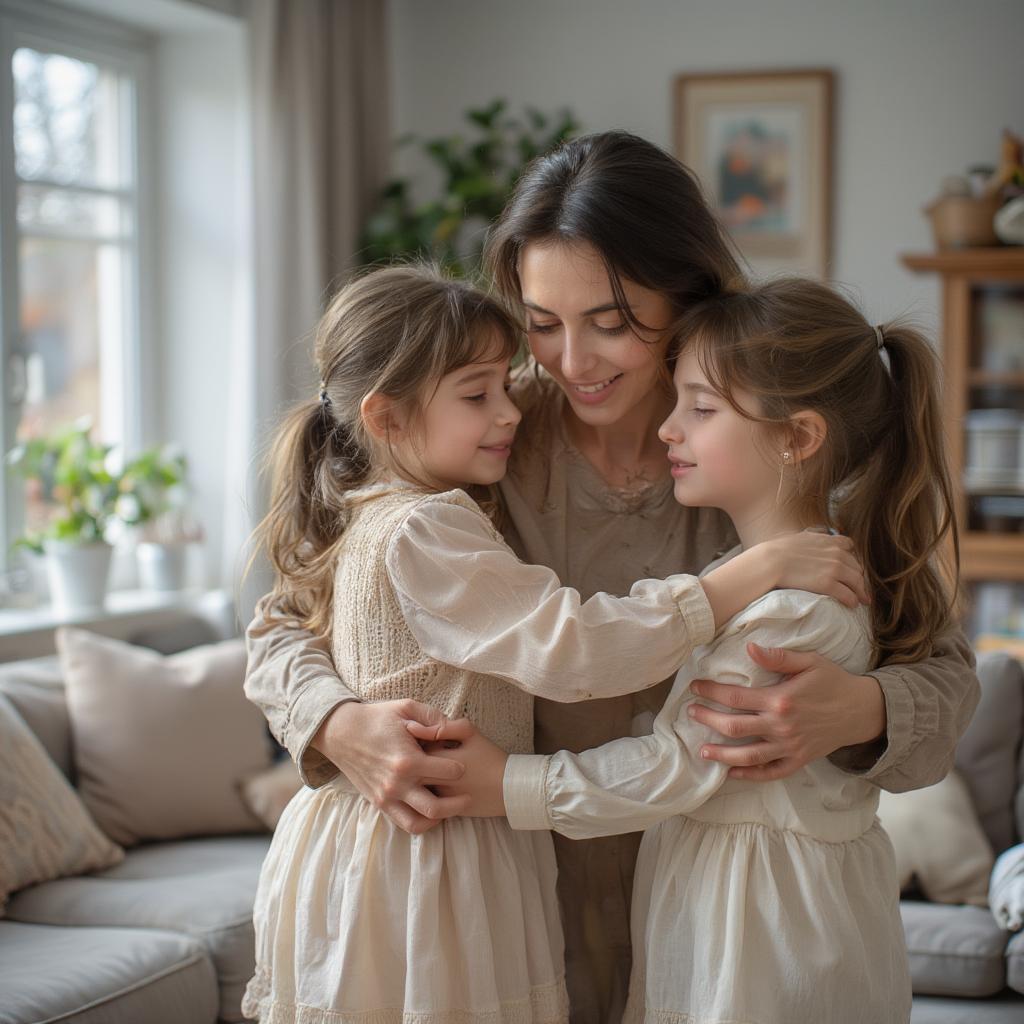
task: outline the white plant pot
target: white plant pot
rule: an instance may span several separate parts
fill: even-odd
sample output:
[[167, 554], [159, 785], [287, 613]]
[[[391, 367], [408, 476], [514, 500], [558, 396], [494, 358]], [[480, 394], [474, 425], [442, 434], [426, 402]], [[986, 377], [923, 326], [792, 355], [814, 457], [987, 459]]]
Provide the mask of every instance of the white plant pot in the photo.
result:
[[139, 542], [136, 547], [136, 554], [139, 573], [140, 588], [161, 591], [183, 590], [186, 586], [187, 566], [187, 545], [183, 543], [167, 544], [148, 542]]
[[47, 574], [52, 606], [58, 614], [65, 615], [102, 609], [107, 590], [113, 547], [105, 542], [79, 543], [46, 539], [43, 543], [46, 559]]

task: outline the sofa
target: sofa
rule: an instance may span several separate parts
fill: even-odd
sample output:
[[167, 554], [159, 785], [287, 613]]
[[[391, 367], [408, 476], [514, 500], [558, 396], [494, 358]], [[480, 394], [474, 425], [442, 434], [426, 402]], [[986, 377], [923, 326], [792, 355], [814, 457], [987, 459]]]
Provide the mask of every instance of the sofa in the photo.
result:
[[[242, 1021], [239, 1002], [253, 966], [252, 908], [259, 869], [269, 844], [269, 833], [196, 837], [132, 845], [119, 864], [96, 872], [44, 882], [13, 893], [0, 918], [0, 1024], [36, 1024], [56, 1020], [84, 1024], [200, 1024]], [[1021, 1024], [1024, 1020], [1024, 932], [1008, 935], [985, 907], [946, 905], [909, 898], [901, 902], [914, 986], [913, 1024]], [[969, 789], [977, 817], [995, 853], [1021, 841], [1024, 823], [1024, 674], [1018, 661], [991, 653], [978, 659], [983, 698], [957, 753], [956, 767]], [[65, 777], [76, 783], [68, 710], [60, 664], [56, 656], [0, 664], [0, 702], [24, 720]], [[165, 653], [219, 639], [205, 622], [183, 620], [172, 628], [132, 638]]]
[[[127, 847], [119, 864], [93, 873], [41, 882], [13, 893], [0, 915], [0, 1024], [56, 1021], [93, 1024], [206, 1024], [241, 1021], [240, 1001], [255, 962], [252, 911], [259, 869], [271, 840], [268, 831], [241, 834], [200, 836], [169, 841], [143, 842]], [[65, 777], [76, 783], [70, 723], [59, 658], [52, 656], [0, 664], [0, 702], [26, 723]], [[184, 618], [163, 629], [131, 639], [168, 655], [181, 648], [222, 640], [206, 621]], [[188, 738], [181, 736], [183, 754], [188, 752]]]
[[[1024, 930], [1012, 935], [1001, 928], [988, 907], [932, 903], [920, 898], [904, 898], [901, 906], [914, 990], [912, 1024], [1024, 1024]], [[979, 655], [978, 672], [982, 690], [980, 703], [956, 753], [955, 770], [965, 783], [978, 820], [995, 856], [1024, 840], [1024, 670], [1018, 661], [1000, 652]]]

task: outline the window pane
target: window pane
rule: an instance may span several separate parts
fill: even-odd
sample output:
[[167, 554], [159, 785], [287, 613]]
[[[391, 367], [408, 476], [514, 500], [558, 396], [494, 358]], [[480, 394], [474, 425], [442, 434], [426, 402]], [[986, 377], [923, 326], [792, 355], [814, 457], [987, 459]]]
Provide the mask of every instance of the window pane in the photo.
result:
[[12, 62], [15, 95], [14, 132], [16, 172], [23, 179], [44, 179], [69, 184], [78, 184], [109, 188], [130, 186], [130, 161], [124, 159], [126, 140], [119, 140], [125, 91], [118, 74], [110, 69], [56, 54], [45, 54], [25, 47], [15, 50]]
[[77, 191], [72, 189], [23, 184], [18, 186], [17, 219], [22, 232], [58, 232], [113, 240], [126, 238], [131, 232], [131, 215], [129, 203], [114, 196], [106, 196]]
[[21, 330], [27, 361], [25, 402], [16, 435], [19, 440], [49, 432], [82, 416], [89, 415], [94, 423], [94, 439], [115, 442], [119, 440], [118, 380], [123, 364], [124, 253], [120, 246], [44, 239], [24, 238], [20, 243], [21, 295]]

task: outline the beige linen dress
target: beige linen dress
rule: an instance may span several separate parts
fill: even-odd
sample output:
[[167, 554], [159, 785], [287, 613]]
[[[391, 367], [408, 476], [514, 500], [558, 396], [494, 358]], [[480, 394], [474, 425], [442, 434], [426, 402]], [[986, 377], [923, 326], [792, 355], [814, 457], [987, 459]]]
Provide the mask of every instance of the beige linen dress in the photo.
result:
[[[596, 593], [626, 594], [636, 579], [698, 572], [737, 541], [727, 518], [717, 510], [685, 508], [675, 502], [669, 474], [626, 491], [611, 488], [569, 442], [564, 429], [566, 399], [552, 381], [528, 368], [516, 382], [512, 397], [524, 412], [508, 473], [499, 486], [504, 511], [501, 533], [522, 560], [552, 568], [564, 585], [575, 587], [583, 600]], [[566, 975], [573, 1024], [618, 1024], [625, 1002], [631, 964], [629, 918], [639, 833], [574, 841], [558, 835], [553, 838], [559, 870], [558, 890], [565, 936]], [[961, 630], [938, 639], [934, 656], [918, 664], [873, 670], [885, 697], [887, 733], [880, 742], [836, 752], [831, 763], [897, 793], [935, 783], [950, 769], [955, 747], [977, 703], [979, 691], [971, 650]], [[343, 701], [359, 699], [332, 661], [329, 645], [298, 627], [265, 621], [273, 606], [270, 596], [260, 602], [246, 633], [248, 656], [245, 692], [263, 711], [276, 738], [287, 747], [309, 787], [320, 787], [338, 775], [338, 768], [310, 744], [325, 718]], [[637, 722], [658, 712], [671, 684], [670, 680], [642, 693], [562, 705], [539, 697], [534, 703], [534, 743], [538, 752], [580, 751], [632, 733]]]
[[632, 923], [634, 959], [625, 1021], [631, 1024], [786, 1024], [800, 1022], [903, 1024], [910, 1018], [911, 989], [899, 909], [899, 886], [891, 844], [875, 817], [879, 791], [871, 784], [842, 772], [827, 760], [815, 761], [785, 780], [762, 784], [727, 779], [726, 766], [699, 758], [700, 745], [714, 739], [709, 730], [688, 718], [692, 679], [712, 677], [744, 686], [766, 686], [778, 678], [754, 665], [745, 652], [748, 642], [820, 652], [856, 675], [868, 669], [872, 653], [869, 611], [848, 609], [831, 599], [798, 591], [774, 591], [732, 618], [681, 670], [649, 737], [620, 739], [584, 753], [510, 757], [504, 780], [508, 821], [516, 828], [554, 830], [573, 839], [646, 828], [636, 868]]
[[[320, 788], [301, 790], [284, 811], [263, 866], [254, 911], [257, 969], [243, 1000], [243, 1012], [274, 1024], [543, 1024], [569, 1019], [553, 847], [548, 832], [514, 832], [503, 819], [455, 819], [415, 838], [400, 830], [338, 775]], [[493, 741], [516, 753], [533, 750], [532, 692], [567, 701], [614, 695], [660, 682], [715, 632], [713, 614], [697, 577], [684, 575], [638, 582], [624, 599], [598, 594], [584, 601], [549, 569], [520, 562], [476, 504], [460, 490], [432, 496], [394, 483], [361, 491], [346, 528], [335, 581], [332, 658], [361, 700], [418, 699], [454, 717], [466, 715]]]

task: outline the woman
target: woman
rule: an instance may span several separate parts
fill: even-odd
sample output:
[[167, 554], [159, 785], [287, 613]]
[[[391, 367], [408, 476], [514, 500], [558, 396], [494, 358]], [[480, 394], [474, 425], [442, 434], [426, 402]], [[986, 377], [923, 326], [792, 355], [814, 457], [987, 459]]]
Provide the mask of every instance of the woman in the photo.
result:
[[[585, 598], [601, 590], [624, 595], [637, 578], [698, 571], [736, 541], [722, 513], [676, 505], [658, 428], [673, 406], [665, 357], [672, 324], [684, 310], [741, 275], [729, 245], [690, 173], [660, 149], [627, 133], [613, 132], [577, 139], [530, 166], [489, 239], [486, 264], [500, 292], [525, 310], [531, 352], [544, 373], [523, 373], [514, 393], [524, 415], [508, 473], [500, 487], [508, 542], [524, 560], [549, 566]], [[929, 660], [858, 677], [815, 655], [766, 651], [757, 662], [791, 678], [758, 692], [709, 682], [695, 684], [696, 694], [745, 713], [731, 716], [702, 707], [698, 720], [730, 737], [761, 737], [758, 743], [706, 747], [706, 755], [730, 765], [738, 778], [781, 779], [820, 756], [893, 792], [921, 787], [941, 779], [977, 700], [978, 685], [968, 644], [959, 632], [942, 637]], [[454, 778], [460, 767], [423, 753], [410, 740], [404, 720], [438, 721], [428, 708], [408, 702], [360, 705], [334, 671], [326, 643], [301, 630], [265, 625], [262, 602], [248, 631], [249, 661], [246, 689], [314, 788], [342, 770], [364, 795], [409, 831], [426, 830], [446, 807], [426, 786]], [[639, 835], [578, 841], [555, 837], [573, 1022], [619, 1021], [630, 971], [629, 905]], [[649, 727], [668, 690], [668, 683], [633, 696], [567, 705], [536, 701], [534, 747], [540, 753], [587, 749]]]

